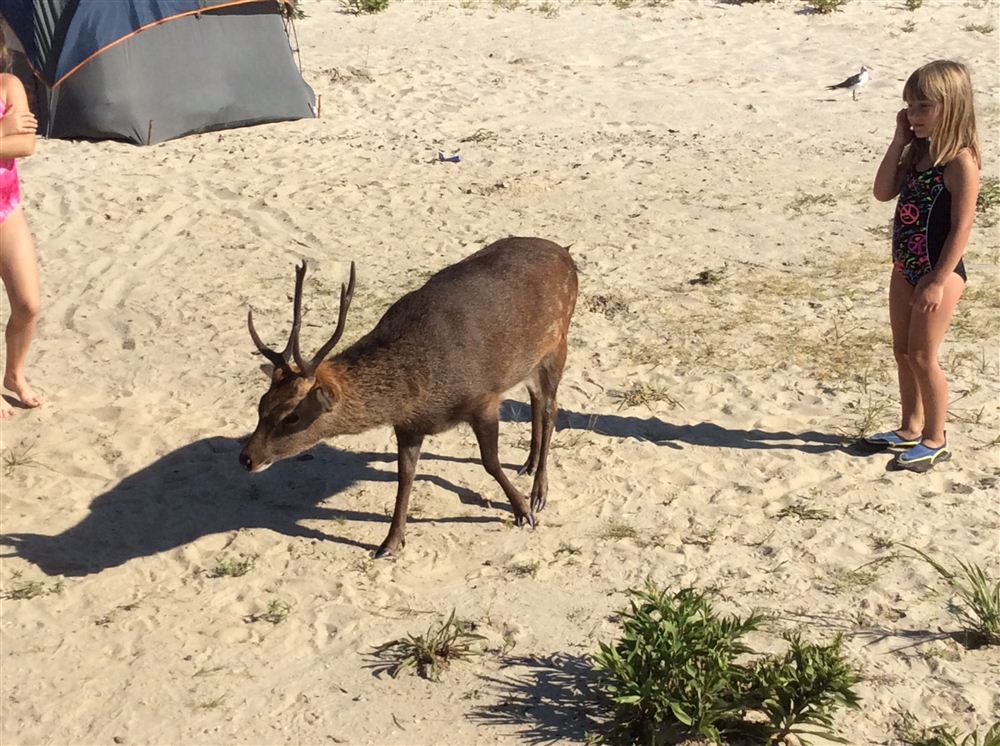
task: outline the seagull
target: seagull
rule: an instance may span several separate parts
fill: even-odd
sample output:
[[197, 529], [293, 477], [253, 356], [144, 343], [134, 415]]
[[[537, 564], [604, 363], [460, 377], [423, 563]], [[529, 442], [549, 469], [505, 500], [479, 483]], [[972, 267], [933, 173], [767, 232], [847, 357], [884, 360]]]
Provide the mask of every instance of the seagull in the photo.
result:
[[869, 72], [870, 68], [863, 65], [858, 73], [849, 77], [843, 81], [835, 85], [826, 86], [828, 90], [839, 89], [850, 89], [852, 93], [852, 99], [857, 101], [857, 90], [868, 82], [870, 78]]

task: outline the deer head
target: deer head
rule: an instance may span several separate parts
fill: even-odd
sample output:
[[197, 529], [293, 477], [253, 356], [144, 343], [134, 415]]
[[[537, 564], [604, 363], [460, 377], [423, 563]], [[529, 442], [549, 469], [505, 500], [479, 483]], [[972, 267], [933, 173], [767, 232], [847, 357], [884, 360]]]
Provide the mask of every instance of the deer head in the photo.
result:
[[324, 436], [319, 419], [334, 408], [335, 392], [317, 380], [316, 373], [319, 366], [341, 338], [355, 285], [355, 265], [351, 263], [349, 285], [341, 287], [340, 307], [337, 326], [332, 336], [308, 362], [302, 357], [299, 342], [302, 315], [301, 304], [306, 264], [304, 260], [296, 269], [292, 330], [284, 350], [279, 353], [263, 344], [254, 327], [251, 309], [248, 313], [249, 333], [258, 351], [273, 364], [270, 387], [258, 404], [258, 425], [239, 456], [240, 464], [250, 472], [262, 471], [276, 461], [292, 456], [312, 446]]

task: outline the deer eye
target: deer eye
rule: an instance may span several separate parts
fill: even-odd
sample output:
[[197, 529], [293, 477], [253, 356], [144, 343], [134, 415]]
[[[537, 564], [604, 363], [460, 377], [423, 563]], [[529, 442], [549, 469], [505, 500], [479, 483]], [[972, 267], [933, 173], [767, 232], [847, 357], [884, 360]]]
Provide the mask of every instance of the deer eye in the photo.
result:
[[293, 412], [284, 418], [283, 424], [287, 426], [292, 426], [296, 425], [300, 421], [300, 417], [297, 413]]

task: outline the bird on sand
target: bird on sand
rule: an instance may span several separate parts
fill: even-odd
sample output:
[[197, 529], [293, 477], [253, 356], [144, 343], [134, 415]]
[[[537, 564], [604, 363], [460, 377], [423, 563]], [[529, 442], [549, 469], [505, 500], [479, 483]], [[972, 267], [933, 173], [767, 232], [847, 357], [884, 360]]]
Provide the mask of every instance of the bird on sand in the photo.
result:
[[857, 101], [857, 90], [866, 84], [870, 78], [869, 72], [870, 68], [863, 65], [858, 73], [849, 77], [838, 84], [827, 86], [827, 90], [842, 89], [847, 89], [851, 90], [853, 100]]

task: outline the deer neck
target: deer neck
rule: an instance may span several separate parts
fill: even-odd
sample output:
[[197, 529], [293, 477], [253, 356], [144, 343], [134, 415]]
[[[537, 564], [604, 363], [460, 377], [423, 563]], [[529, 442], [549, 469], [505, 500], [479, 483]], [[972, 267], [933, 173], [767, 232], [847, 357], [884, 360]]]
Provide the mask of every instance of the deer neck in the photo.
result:
[[316, 379], [338, 402], [335, 428], [338, 434], [359, 433], [372, 428], [397, 422], [407, 400], [405, 383], [395, 371], [385, 369], [378, 359], [364, 359], [346, 360], [334, 358], [321, 364], [316, 371]]

